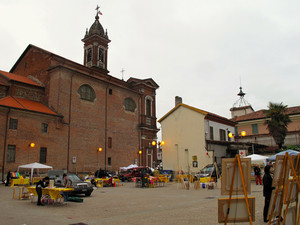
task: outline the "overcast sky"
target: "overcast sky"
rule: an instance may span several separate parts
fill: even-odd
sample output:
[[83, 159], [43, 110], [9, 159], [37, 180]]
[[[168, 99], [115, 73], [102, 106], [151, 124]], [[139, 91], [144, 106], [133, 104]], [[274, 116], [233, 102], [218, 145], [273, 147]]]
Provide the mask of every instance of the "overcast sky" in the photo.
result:
[[230, 109], [237, 100], [240, 84], [246, 94], [245, 98], [255, 110], [266, 109], [269, 102], [282, 102], [289, 106], [299, 106], [300, 87], [300, 0], [294, 0], [105, 0], [14, 0], [0, 2], [0, 31], [0, 70], [9, 71], [28, 45], [32, 44], [78, 63], [83, 63], [83, 44], [80, 40], [84, 37], [86, 28], [90, 28], [95, 19], [95, 8], [99, 4], [101, 13], [100, 22], [107, 31], [111, 42], [109, 46], [108, 67], [111, 75], [121, 79], [123, 75], [120, 71], [124, 68], [124, 79], [134, 78], [153, 78], [160, 87], [157, 91], [157, 118], [159, 119], [175, 106], [175, 96], [180, 96], [185, 104], [230, 118]]

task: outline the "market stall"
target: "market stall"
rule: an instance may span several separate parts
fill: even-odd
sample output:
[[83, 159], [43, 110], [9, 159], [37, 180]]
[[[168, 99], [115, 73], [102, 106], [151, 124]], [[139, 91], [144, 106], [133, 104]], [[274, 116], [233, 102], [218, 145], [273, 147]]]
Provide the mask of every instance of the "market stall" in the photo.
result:
[[22, 165], [18, 166], [18, 173], [20, 169], [30, 170], [30, 179], [32, 183], [33, 181], [33, 174], [35, 170], [39, 175], [39, 171], [42, 170], [51, 170], [54, 168], [51, 166], [47, 166], [49, 165], [42, 164], [35, 162], [34, 163], [26, 164], [27, 165]]
[[[70, 192], [75, 190], [72, 188], [60, 188], [56, 187], [51, 188], [47, 187], [48, 188], [42, 188], [42, 195], [44, 196], [48, 196], [54, 201], [56, 201], [64, 196], [61, 195], [62, 192]], [[34, 195], [35, 196], [37, 196], [36, 187], [27, 187], [28, 192]]]
[[251, 164], [255, 164], [255, 165], [259, 164], [259, 165], [263, 164], [266, 165], [266, 161], [268, 157], [266, 156], [255, 154], [251, 154], [253, 155], [249, 155], [244, 158], [250, 158], [251, 160]]
[[286, 150], [281, 152], [280, 152], [268, 158], [267, 159], [267, 163], [271, 162], [275, 162], [276, 160], [276, 156], [279, 155], [285, 155], [285, 154], [287, 151], [289, 155], [296, 155], [300, 154], [300, 153], [299, 151], [291, 150]]

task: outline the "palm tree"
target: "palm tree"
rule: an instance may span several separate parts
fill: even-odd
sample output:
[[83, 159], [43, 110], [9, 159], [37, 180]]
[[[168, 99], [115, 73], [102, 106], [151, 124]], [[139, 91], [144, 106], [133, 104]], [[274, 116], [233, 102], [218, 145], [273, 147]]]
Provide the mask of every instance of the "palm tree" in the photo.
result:
[[280, 149], [282, 148], [288, 129], [287, 130], [288, 125], [291, 121], [289, 117], [285, 112], [287, 107], [287, 105], [283, 105], [282, 103], [279, 104], [270, 102], [268, 107], [269, 109], [268, 110], [264, 110], [264, 114], [265, 114], [267, 118], [265, 122], [270, 133], [273, 137], [275, 141], [279, 148]]

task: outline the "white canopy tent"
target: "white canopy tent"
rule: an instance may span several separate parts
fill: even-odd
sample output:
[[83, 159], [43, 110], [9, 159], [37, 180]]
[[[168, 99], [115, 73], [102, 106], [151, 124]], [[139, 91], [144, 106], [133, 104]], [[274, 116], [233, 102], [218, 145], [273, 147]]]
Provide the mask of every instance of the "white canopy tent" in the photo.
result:
[[251, 164], [260, 164], [264, 163], [262, 164], [266, 165], [266, 160], [268, 157], [256, 154], [251, 154], [253, 155], [249, 155], [244, 158], [250, 158], [251, 160]]
[[120, 167], [120, 172], [122, 170], [126, 170], [138, 167], [138, 165], [134, 164], [132, 164], [126, 167]]
[[46, 169], [50, 170], [48, 169], [52, 170], [54, 168], [51, 166], [49, 166], [35, 162], [34, 163], [26, 164], [27, 165], [22, 165], [18, 166], [18, 173], [20, 169], [27, 169], [31, 170], [31, 173], [30, 177], [32, 182], [33, 173], [35, 168], [36, 169], [38, 173], [39, 171], [39, 169]]

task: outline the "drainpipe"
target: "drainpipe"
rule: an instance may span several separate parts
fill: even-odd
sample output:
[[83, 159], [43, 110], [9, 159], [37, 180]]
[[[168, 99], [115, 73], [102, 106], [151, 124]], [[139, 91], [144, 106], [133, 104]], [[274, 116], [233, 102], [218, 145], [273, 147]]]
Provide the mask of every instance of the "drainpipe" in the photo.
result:
[[111, 77], [110, 77], [107, 84], [106, 91], [105, 106], [105, 138], [104, 143], [105, 147], [104, 145], [105, 155], [105, 171], [106, 169], [106, 163], [107, 159], [106, 161], [107, 155], [107, 116], [108, 112], [107, 114], [108, 110], [108, 89], [110, 85], [110, 83]]
[[143, 154], [143, 148], [142, 131], [141, 126], [142, 122], [142, 118], [141, 101], [142, 96], [140, 93], [139, 97], [138, 106], [138, 113], [139, 127], [140, 125], [139, 130], [139, 141], [138, 139], [139, 145], [138, 154], [138, 161], [139, 159], [138, 165], [142, 166], [141, 160], [142, 156], [143, 155], [139, 154], [139, 151], [142, 150], [142, 154]]
[[70, 133], [71, 117], [71, 113], [72, 97], [72, 89], [73, 77], [73, 73], [71, 76], [71, 81], [69, 93], [69, 115], [68, 128], [68, 132], [67, 149], [67, 171], [69, 171], [69, 165], [70, 149]]
[[7, 141], [8, 125], [8, 121], [10, 110], [10, 109], [9, 107], [6, 117], [6, 123], [5, 130], [4, 141], [3, 152], [3, 156], [2, 171], [2, 181], [4, 181], [4, 175], [5, 165], [5, 161], [6, 145]]

